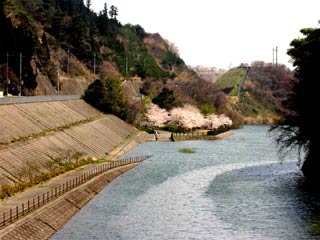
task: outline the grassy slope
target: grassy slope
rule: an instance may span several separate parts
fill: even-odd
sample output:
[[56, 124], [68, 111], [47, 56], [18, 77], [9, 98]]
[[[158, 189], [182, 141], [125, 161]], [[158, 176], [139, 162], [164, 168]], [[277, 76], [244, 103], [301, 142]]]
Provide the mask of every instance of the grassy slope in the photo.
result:
[[219, 89], [225, 89], [232, 88], [232, 89], [229, 94], [231, 96], [236, 96], [237, 94], [239, 85], [245, 72], [245, 69], [243, 68], [233, 68], [226, 73], [224, 74], [220, 77], [218, 79], [214, 84], [215, 87]]
[[280, 118], [274, 113], [274, 109], [264, 101], [266, 99], [256, 99], [253, 95], [246, 91], [242, 93], [240, 98], [236, 97], [239, 85], [245, 72], [245, 68], [235, 68], [230, 70], [219, 78], [214, 84], [215, 87], [219, 89], [233, 89], [229, 93], [229, 103], [231, 108], [241, 113], [241, 115], [245, 118], [245, 122], [250, 124], [272, 123], [274, 120]]

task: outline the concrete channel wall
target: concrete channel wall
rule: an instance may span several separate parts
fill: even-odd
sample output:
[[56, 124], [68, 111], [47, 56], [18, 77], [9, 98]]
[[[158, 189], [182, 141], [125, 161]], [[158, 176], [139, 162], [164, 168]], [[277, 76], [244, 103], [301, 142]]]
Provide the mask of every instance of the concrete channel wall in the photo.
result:
[[134, 164], [111, 170], [95, 178], [78, 188], [72, 191], [67, 193], [58, 199], [34, 212], [30, 215], [22, 219], [18, 222], [0, 231], [0, 239], [6, 240], [35, 239], [47, 239], [61, 228], [62, 228], [67, 221], [76, 213], [81, 209], [104, 188], [113, 180], [120, 175], [126, 172], [136, 166]]
[[108, 158], [110, 151], [116, 146], [122, 143], [129, 136], [138, 131], [135, 128], [116, 117], [112, 115], [104, 115], [86, 103], [82, 100], [66, 100], [68, 101], [26, 103], [5, 105], [0, 105], [0, 137], [2, 146], [0, 146], [0, 185], [4, 184], [9, 185], [20, 180], [21, 170], [30, 162], [35, 163], [40, 171], [49, 171], [47, 164], [50, 159], [58, 157], [67, 157], [76, 152], [82, 153], [84, 158], [88, 157], [99, 158]]
[[35, 135], [59, 128], [65, 127], [75, 123], [97, 118], [103, 116], [100, 112], [89, 105], [82, 100], [76, 100], [56, 101], [44, 102], [20, 103], [16, 104], [6, 104], [0, 105], [0, 144], [10, 143], [17, 140], [27, 138], [34, 137]]
[[[65, 157], [75, 152], [82, 152], [84, 157], [115, 159], [149, 138], [148, 133], [141, 132], [113, 115], [104, 115], [80, 99], [78, 98], [55, 101], [37, 101], [18, 103], [0, 104], [0, 187], [4, 185], [11, 185], [21, 181], [20, 171], [25, 167], [27, 162], [35, 163], [38, 167], [40, 172], [48, 172], [48, 161], [54, 157]], [[0, 231], [0, 239], [46, 239], [59, 229], [78, 211], [117, 176], [133, 168], [137, 164], [132, 164], [108, 171], [94, 178], [88, 182], [65, 194], [11, 225], [7, 226]]]

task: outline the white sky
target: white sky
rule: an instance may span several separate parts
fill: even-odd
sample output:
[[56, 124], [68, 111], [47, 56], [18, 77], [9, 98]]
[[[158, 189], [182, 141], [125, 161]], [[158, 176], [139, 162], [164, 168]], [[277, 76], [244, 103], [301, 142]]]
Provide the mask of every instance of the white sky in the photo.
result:
[[272, 49], [278, 46], [278, 56], [279, 62], [285, 64], [291, 68], [290, 59], [286, 52], [291, 41], [295, 38], [300, 37], [300, 29], [308, 27], [319, 27], [320, 13], [320, 0], [199, 0], [195, 1], [187, 0], [133, 0], [92, 0], [92, 9], [97, 12], [102, 11], [104, 2], [109, 6], [114, 5], [118, 7], [119, 13], [118, 19], [123, 24], [130, 23], [134, 25], [139, 24], [148, 32], [153, 33], [157, 32], [164, 38], [176, 44], [182, 57], [187, 65], [201, 65], [222, 68], [234, 67], [242, 63], [250, 63], [256, 60], [261, 60], [267, 62], [272, 62]]

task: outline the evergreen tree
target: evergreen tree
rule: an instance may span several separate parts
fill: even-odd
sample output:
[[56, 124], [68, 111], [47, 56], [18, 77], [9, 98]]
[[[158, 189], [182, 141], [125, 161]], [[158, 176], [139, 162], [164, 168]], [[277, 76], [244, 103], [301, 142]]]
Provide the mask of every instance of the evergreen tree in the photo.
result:
[[287, 105], [291, 111], [282, 120], [280, 126], [276, 127], [282, 131], [277, 141], [281, 144], [281, 149], [298, 147], [299, 152], [306, 152], [305, 158], [302, 163], [302, 171], [307, 178], [312, 180], [315, 184], [320, 178], [320, 149], [318, 144], [317, 144], [320, 133], [318, 119], [315, 117], [316, 111], [314, 104], [318, 101], [317, 97], [318, 91], [318, 82], [320, 78], [319, 66], [320, 58], [320, 28], [310, 29], [302, 29], [301, 32], [304, 36], [304, 38], [295, 39], [291, 43], [292, 48], [288, 50], [288, 54], [292, 57], [293, 63], [296, 68], [295, 71], [295, 75], [298, 81], [296, 82], [294, 92], [288, 100]]
[[120, 80], [116, 78], [110, 78], [103, 81], [101, 80], [97, 80], [91, 84], [85, 92], [83, 99], [87, 102], [101, 111], [105, 113], [110, 113], [115, 115], [124, 120], [130, 120], [130, 114], [122, 91], [121, 84]]
[[116, 6], [112, 5], [110, 8], [109, 14], [111, 19], [117, 20], [118, 12], [118, 8]]
[[153, 103], [157, 104], [160, 108], [163, 108], [167, 110], [171, 110], [172, 108], [178, 106], [177, 101], [173, 93], [173, 91], [165, 87], [162, 90], [162, 91], [157, 97], [152, 100], [153, 102]]
[[91, 6], [91, 0], [86, 0], [86, 5], [89, 10], [90, 10]]
[[108, 12], [107, 3], [104, 3], [104, 8], [102, 12], [102, 15], [107, 18], [108, 18]]

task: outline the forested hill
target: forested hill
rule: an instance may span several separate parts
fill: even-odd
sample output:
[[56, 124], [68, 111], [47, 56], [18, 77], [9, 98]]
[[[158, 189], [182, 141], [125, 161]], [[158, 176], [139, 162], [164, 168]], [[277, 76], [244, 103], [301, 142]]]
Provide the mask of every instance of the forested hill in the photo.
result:
[[[122, 11], [115, 6], [110, 6], [106, 3], [104, 9], [98, 13], [93, 12], [90, 7], [90, 0], [86, 1], [86, 5], [80, 0], [5, 0], [0, 2], [0, 91], [13, 95], [83, 94], [87, 87], [97, 79], [101, 80], [110, 85], [110, 81], [120, 83], [126, 96], [127, 105], [138, 112], [143, 108], [139, 102], [139, 96], [146, 96], [153, 101], [168, 108], [190, 104], [197, 106], [207, 112], [225, 113], [234, 118], [237, 114], [226, 109], [226, 98], [222, 91], [213, 89], [212, 84], [198, 77], [194, 71], [188, 69], [174, 44], [164, 39], [157, 33], [148, 33], [139, 25], [122, 25], [117, 18]], [[109, 87], [110, 91], [118, 92], [115, 87]]]
[[[11, 80], [8, 89], [11, 94], [18, 94], [21, 79], [22, 83], [22, 94], [44, 94], [43, 81], [48, 80], [56, 90], [58, 83], [58, 67], [60, 76], [66, 86], [68, 81], [80, 80], [90, 82], [94, 79], [93, 73], [102, 72], [109, 75], [128, 77], [137, 77], [143, 79], [172, 79], [182, 71], [187, 71], [184, 61], [180, 58], [174, 45], [164, 40], [157, 34], [147, 34], [140, 25], [122, 25], [117, 19], [119, 12], [116, 6], [109, 6], [105, 3], [105, 8], [98, 14], [90, 10], [90, 1], [86, 1], [89, 6], [85, 6], [82, 0], [6, 0], [0, 2], [0, 25], [1, 37], [0, 41], [1, 67], [1, 84], [6, 84], [7, 77]], [[62, 83], [61, 88], [66, 94], [73, 90], [66, 88]], [[72, 89], [80, 94], [83, 89]], [[22, 65], [22, 77], [20, 73], [20, 65]], [[9, 70], [7, 74], [7, 61]], [[6, 86], [0, 86], [6, 90]]]
[[245, 123], [272, 123], [288, 112], [286, 108], [284, 108], [284, 103], [292, 92], [294, 83], [293, 72], [284, 65], [280, 64], [269, 64], [261, 61], [257, 61], [249, 65], [231, 69], [219, 78], [215, 84], [216, 87], [223, 90], [228, 96], [231, 107], [239, 111], [244, 118]]

